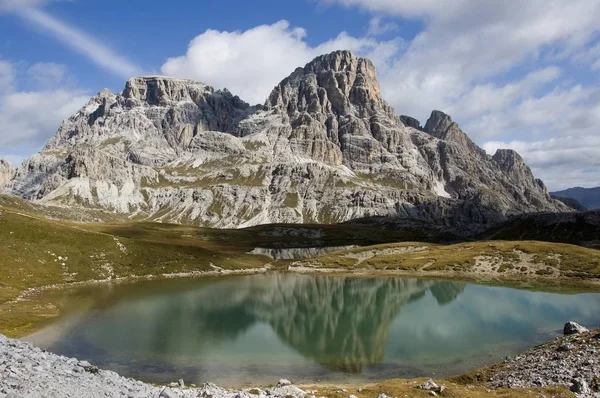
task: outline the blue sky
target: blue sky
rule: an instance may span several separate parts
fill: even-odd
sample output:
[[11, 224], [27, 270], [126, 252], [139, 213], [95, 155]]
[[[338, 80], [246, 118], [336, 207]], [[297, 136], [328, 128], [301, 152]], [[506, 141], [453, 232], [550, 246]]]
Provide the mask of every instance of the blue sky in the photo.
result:
[[553, 189], [600, 185], [600, 28], [596, 16], [600, 14], [600, 2], [593, 0], [531, 0], [525, 3], [517, 0], [447, 0], [442, 8], [437, 0], [276, 0], [237, 1], [47, 0], [0, 0], [0, 156], [16, 162], [40, 149], [55, 132], [61, 121], [81, 107], [89, 97], [105, 87], [119, 92], [129, 76], [143, 74], [164, 74], [200, 80], [219, 88], [226, 87], [250, 103], [262, 102], [278, 81], [319, 54], [339, 49], [350, 49], [375, 61], [384, 96], [399, 114], [413, 115], [424, 123], [432, 108], [448, 112], [477, 143], [491, 153], [501, 146], [517, 149], [534, 170]]

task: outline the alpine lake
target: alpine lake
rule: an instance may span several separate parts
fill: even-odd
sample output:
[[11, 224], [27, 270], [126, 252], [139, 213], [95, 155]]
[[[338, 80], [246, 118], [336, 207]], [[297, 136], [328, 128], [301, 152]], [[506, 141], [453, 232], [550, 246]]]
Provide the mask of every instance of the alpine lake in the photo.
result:
[[209, 381], [232, 387], [275, 384], [279, 378], [287, 378], [298, 384], [323, 383], [361, 383], [393, 378], [430, 377], [440, 378], [456, 375], [493, 363], [556, 337], [566, 321], [573, 320], [589, 327], [596, 327], [600, 321], [600, 294], [543, 292], [441, 280], [392, 277], [376, 278], [270, 272], [265, 274], [162, 280], [89, 286], [84, 288], [52, 292], [55, 302], [79, 302], [82, 307], [25, 339], [55, 353], [87, 360], [103, 368], [148, 382], [166, 383], [182, 379], [189, 385]]

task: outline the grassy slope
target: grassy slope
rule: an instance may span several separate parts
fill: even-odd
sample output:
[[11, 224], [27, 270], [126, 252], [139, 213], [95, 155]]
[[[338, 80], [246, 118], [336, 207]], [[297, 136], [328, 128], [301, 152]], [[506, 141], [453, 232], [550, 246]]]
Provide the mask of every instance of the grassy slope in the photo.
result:
[[0, 332], [13, 336], [28, 332], [34, 323], [57, 314], [57, 309], [50, 303], [37, 303], [33, 300], [10, 301], [28, 289], [57, 284], [133, 276], [145, 276], [172, 273], [215, 270], [211, 265], [227, 269], [256, 268], [264, 265], [269, 258], [250, 255], [238, 250], [214, 250], [207, 244], [198, 244], [192, 239], [152, 239], [117, 237], [98, 231], [93, 231], [96, 227], [86, 225], [87, 231], [78, 225], [36, 218], [18, 213], [6, 208], [0, 208], [0, 274]]
[[376, 271], [397, 271], [411, 273], [465, 277], [497, 277], [507, 280], [538, 279], [550, 279], [550, 282], [568, 278], [574, 282], [584, 281], [589, 282], [600, 281], [600, 250], [566, 244], [532, 241], [489, 241], [485, 242], [471, 242], [448, 245], [408, 242], [365, 247], [323, 255], [315, 259], [297, 262], [295, 266], [344, 270], [370, 269]]

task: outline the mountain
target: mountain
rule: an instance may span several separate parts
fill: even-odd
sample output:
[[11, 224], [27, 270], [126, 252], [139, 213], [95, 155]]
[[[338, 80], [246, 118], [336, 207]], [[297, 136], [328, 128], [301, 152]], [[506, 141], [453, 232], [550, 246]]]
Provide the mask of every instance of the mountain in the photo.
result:
[[551, 198], [560, 201], [571, 208], [577, 211], [578, 212], [584, 212], [588, 210], [585, 206], [584, 206], [578, 201], [572, 198], [557, 196], [551, 193]]
[[600, 210], [595, 210], [584, 212], [524, 214], [512, 216], [506, 221], [494, 226], [474, 237], [478, 240], [530, 240], [566, 243], [600, 249]]
[[448, 115], [434, 110], [423, 128], [416, 119], [398, 115], [382, 98], [373, 63], [344, 50], [318, 57], [277, 84], [263, 105], [251, 106], [226, 90], [218, 90], [195, 81], [157, 76], [130, 78], [121, 94], [103, 90], [60, 126], [59, 130], [42, 151], [24, 162], [5, 191], [42, 204], [101, 209], [129, 215], [132, 219], [163, 221], [218, 227], [242, 227], [268, 223], [331, 223], [376, 216], [409, 218], [451, 226], [498, 224], [510, 215], [542, 211], [571, 211], [566, 205], [551, 198], [542, 182], [536, 178], [518, 154], [511, 150], [499, 150], [491, 157], [475, 144]]
[[586, 208], [591, 210], [594, 209], [600, 209], [600, 187], [590, 188], [574, 187], [576, 188], [570, 188], [562, 191], [552, 192], [552, 195], [557, 197], [574, 199]]
[[14, 175], [15, 171], [10, 162], [0, 159], [0, 186], [7, 184], [10, 182]]

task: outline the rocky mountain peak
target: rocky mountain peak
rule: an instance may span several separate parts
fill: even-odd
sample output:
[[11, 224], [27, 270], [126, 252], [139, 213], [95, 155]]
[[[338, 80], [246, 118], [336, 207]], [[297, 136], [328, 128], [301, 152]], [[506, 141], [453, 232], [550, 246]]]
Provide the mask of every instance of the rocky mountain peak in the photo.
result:
[[492, 157], [492, 161], [497, 164], [500, 169], [514, 180], [522, 184], [528, 183], [532, 183], [536, 185], [547, 195], [547, 189], [542, 181], [534, 177], [534, 176], [530, 169], [519, 154], [515, 151], [511, 149], [498, 149]]
[[433, 110], [431, 114], [424, 127], [424, 131], [438, 138], [442, 138], [445, 134], [450, 126], [455, 124], [450, 116], [441, 111], [437, 110]]
[[15, 170], [10, 162], [0, 159], [0, 186], [6, 184], [11, 181], [15, 173]]
[[492, 156], [492, 160], [497, 163], [502, 170], [509, 172], [517, 168], [524, 167], [525, 163], [521, 156], [515, 151], [511, 149], [498, 149], [494, 155]]
[[337, 116], [351, 115], [361, 117], [369, 117], [382, 112], [393, 117], [393, 111], [381, 97], [380, 85], [377, 80], [375, 67], [370, 60], [358, 57], [348, 51], [338, 51], [315, 58], [303, 67], [299, 68], [275, 87], [266, 103], [266, 107], [284, 110], [290, 115], [305, 112], [312, 114], [333, 114]]
[[477, 153], [482, 157], [486, 157], [487, 156], [484, 150], [475, 144], [461, 129], [457, 123], [453, 121], [451, 117], [443, 112], [438, 110], [433, 110], [423, 129], [427, 133], [437, 138], [442, 140], [454, 142], [466, 148], [469, 148], [472, 152]]
[[174, 103], [185, 101], [196, 102], [193, 100], [203, 95], [214, 92], [213, 88], [202, 83], [184, 79], [179, 79], [161, 76], [148, 76], [144, 77], [135, 77], [128, 80], [122, 95], [126, 99], [144, 102], [150, 105], [160, 105], [165, 106]]

